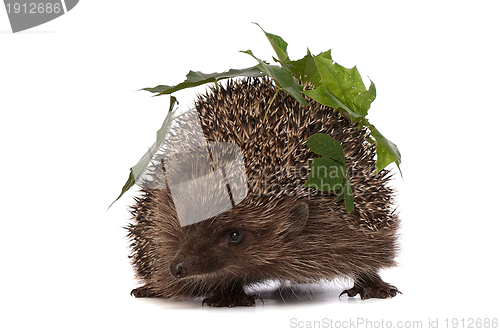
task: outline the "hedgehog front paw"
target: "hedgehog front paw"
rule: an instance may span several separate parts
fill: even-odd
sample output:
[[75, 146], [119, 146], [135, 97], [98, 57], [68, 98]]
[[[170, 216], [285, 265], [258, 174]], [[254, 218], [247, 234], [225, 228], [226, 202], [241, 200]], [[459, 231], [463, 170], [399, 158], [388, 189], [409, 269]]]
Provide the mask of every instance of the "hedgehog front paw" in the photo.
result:
[[130, 294], [130, 295], [135, 297], [138, 298], [152, 298], [157, 297], [156, 295], [152, 293], [149, 289], [146, 288], [146, 286], [143, 286], [132, 290]]
[[368, 284], [360, 285], [355, 283], [354, 287], [348, 290], [344, 290], [339, 296], [340, 298], [343, 294], [347, 294], [349, 297], [353, 297], [359, 294], [362, 300], [373, 298], [380, 298], [384, 299], [387, 298], [391, 298], [395, 296], [399, 293], [402, 294], [396, 287], [385, 282], [381, 280], [376, 281]]
[[259, 296], [255, 295], [247, 295], [246, 293], [242, 293], [234, 296], [229, 296], [215, 295], [211, 297], [205, 298], [202, 303], [202, 306], [206, 304], [211, 307], [225, 307], [248, 306], [255, 306], [255, 299], [260, 299], [262, 300]]

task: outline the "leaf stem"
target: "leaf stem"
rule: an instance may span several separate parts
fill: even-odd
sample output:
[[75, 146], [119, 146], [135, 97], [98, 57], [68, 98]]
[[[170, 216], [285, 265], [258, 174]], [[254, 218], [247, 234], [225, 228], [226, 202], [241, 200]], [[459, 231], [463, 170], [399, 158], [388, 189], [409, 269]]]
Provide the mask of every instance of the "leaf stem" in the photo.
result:
[[[264, 115], [263, 121], [263, 126], [267, 117], [268, 111], [269, 113], [270, 108], [274, 101], [278, 93], [278, 92], [282, 89], [278, 88], [273, 96], [273, 97], [268, 106]], [[261, 132], [262, 132], [264, 125], [263, 127], [262, 125]]]

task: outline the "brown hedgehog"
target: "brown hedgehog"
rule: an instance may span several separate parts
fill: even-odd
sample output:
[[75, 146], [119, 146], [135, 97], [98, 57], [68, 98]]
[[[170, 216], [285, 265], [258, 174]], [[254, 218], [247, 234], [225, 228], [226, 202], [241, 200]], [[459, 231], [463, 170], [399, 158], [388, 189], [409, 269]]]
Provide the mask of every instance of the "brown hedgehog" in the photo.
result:
[[[246, 294], [245, 287], [268, 281], [300, 283], [313, 283], [345, 277], [354, 279], [354, 287], [341, 293], [351, 297], [359, 294], [362, 299], [394, 297], [399, 292], [397, 288], [383, 281], [378, 274], [379, 270], [395, 266], [398, 243], [399, 220], [393, 209], [393, 192], [388, 186], [389, 172], [385, 170], [375, 174], [375, 146], [366, 142], [367, 132], [353, 124], [336, 111], [309, 99], [309, 105], [303, 106], [283, 91], [278, 92], [265, 118], [265, 113], [277, 89], [273, 82], [267, 79], [248, 79], [229, 82], [218, 90], [213, 89], [196, 101], [194, 113], [180, 116], [165, 142], [166, 148], [158, 155], [150, 177], [143, 182], [140, 196], [132, 208], [133, 221], [128, 227], [132, 262], [142, 286], [130, 292], [136, 297], [190, 298], [205, 297], [202, 303], [211, 306], [252, 306], [258, 296]], [[314, 133], [325, 133], [340, 142], [343, 147], [354, 195], [354, 210], [348, 213], [342, 200], [336, 199], [337, 192], [320, 192], [303, 186], [310, 170], [310, 162], [317, 157], [303, 142]], [[183, 186], [183, 191], [171, 189], [193, 178], [199, 178], [217, 170], [224, 170], [225, 179], [215, 190], [209, 180]], [[229, 163], [238, 154], [230, 149], [235, 145], [241, 149], [243, 172], [234, 171], [237, 167]], [[195, 126], [189, 119], [193, 114], [199, 117], [202, 134], [196, 134]], [[181, 226], [181, 219], [198, 214], [196, 222]], [[229, 148], [212, 149], [226, 141]], [[229, 193], [229, 203], [218, 196]], [[206, 140], [204, 145], [196, 141], [199, 137]], [[245, 184], [238, 188], [230, 183]], [[192, 198], [181, 197], [185, 193]]]

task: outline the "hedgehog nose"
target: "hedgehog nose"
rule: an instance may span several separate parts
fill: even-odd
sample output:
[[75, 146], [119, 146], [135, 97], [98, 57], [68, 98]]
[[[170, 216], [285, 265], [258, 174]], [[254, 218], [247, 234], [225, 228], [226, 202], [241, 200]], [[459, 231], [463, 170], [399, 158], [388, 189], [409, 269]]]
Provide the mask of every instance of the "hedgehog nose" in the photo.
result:
[[174, 277], [175, 278], [182, 278], [186, 276], [186, 270], [184, 266], [184, 262], [177, 262], [173, 261], [170, 265], [169, 269], [170, 275]]

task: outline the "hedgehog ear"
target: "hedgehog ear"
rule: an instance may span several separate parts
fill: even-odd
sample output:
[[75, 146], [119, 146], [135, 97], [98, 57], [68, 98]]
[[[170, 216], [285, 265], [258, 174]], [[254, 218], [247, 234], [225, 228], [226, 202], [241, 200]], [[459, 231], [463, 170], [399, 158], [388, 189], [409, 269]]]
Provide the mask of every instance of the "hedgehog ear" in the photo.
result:
[[308, 219], [309, 213], [309, 208], [307, 202], [298, 202], [289, 213], [288, 220], [285, 224], [286, 233], [286, 237], [288, 238], [296, 236], [302, 232]]

